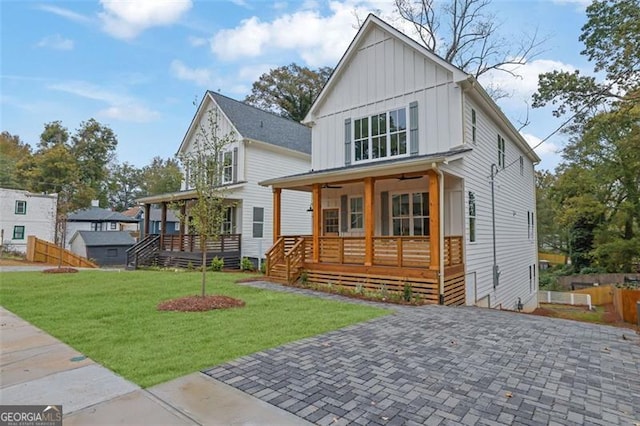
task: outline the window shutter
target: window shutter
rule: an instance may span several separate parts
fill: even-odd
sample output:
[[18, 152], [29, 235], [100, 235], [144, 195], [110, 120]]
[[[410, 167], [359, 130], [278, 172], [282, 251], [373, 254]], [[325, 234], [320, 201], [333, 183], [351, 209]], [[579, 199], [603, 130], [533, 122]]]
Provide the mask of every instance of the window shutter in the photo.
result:
[[389, 195], [388, 191], [383, 191], [385, 192], [381, 192], [381, 235], [385, 236], [389, 235]]
[[340, 218], [341, 222], [340, 227], [342, 232], [347, 232], [348, 230], [349, 223], [348, 222], [348, 199], [347, 195], [343, 195], [340, 197], [341, 205]]
[[410, 155], [417, 155], [419, 152], [419, 147], [418, 124], [418, 103], [413, 101], [410, 105]]
[[233, 167], [232, 172], [233, 176], [232, 178], [233, 182], [237, 182], [238, 168], [238, 149], [236, 146], [233, 150], [233, 157], [232, 159], [233, 163]]
[[350, 165], [351, 163], [351, 119], [349, 118], [345, 120], [345, 165]]

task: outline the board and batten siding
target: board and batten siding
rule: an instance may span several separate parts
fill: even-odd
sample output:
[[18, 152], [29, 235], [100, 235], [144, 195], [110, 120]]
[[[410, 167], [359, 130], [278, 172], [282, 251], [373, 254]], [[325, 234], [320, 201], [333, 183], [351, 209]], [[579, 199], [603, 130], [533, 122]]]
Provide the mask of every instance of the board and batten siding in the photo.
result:
[[[245, 141], [244, 158], [238, 163], [244, 163], [244, 179], [246, 183], [238, 191], [234, 191], [233, 198], [242, 200], [238, 207], [238, 229], [242, 234], [242, 257], [263, 258], [264, 254], [273, 244], [273, 193], [271, 188], [260, 186], [258, 182], [273, 178], [300, 173], [308, 172], [310, 168], [310, 160], [308, 155], [276, 147], [272, 147], [265, 143]], [[281, 200], [281, 222], [283, 235], [311, 235], [311, 213], [307, 211], [311, 202], [310, 193], [304, 192], [283, 190]], [[259, 239], [253, 237], [253, 207], [264, 207], [264, 215], [263, 238]]]
[[[465, 118], [464, 122], [465, 142], [474, 149], [460, 160], [443, 167], [464, 177], [465, 259], [467, 277], [474, 275], [477, 292], [474, 300], [468, 300], [475, 295], [467, 293], [467, 304], [472, 304], [490, 295], [491, 307], [501, 307], [505, 309], [516, 309], [519, 297], [525, 307], [530, 309], [536, 306], [536, 293], [538, 285], [536, 229], [530, 239], [528, 228], [528, 213], [533, 212], [535, 218], [535, 192], [534, 165], [526, 155], [490, 117], [469, 97], [465, 95], [464, 104]], [[505, 169], [499, 171], [495, 179], [495, 206], [497, 263], [501, 272], [498, 286], [494, 291], [492, 273], [493, 261], [491, 191], [491, 164], [498, 164], [498, 134], [505, 138]], [[469, 191], [475, 192], [476, 212], [476, 242], [470, 242], [468, 213]], [[472, 143], [471, 116], [472, 107], [476, 112], [476, 143]], [[530, 286], [529, 274], [530, 266], [536, 269], [535, 278]], [[520, 174], [520, 160], [523, 156], [523, 170]]]
[[409, 121], [409, 105], [414, 101], [418, 103], [419, 154], [443, 152], [462, 143], [462, 116], [461, 89], [454, 83], [452, 72], [430, 60], [420, 52], [376, 26], [363, 38], [356, 54], [335, 81], [329, 96], [318, 107], [313, 129], [312, 166], [314, 170], [319, 170], [344, 166], [345, 119], [352, 120], [400, 108], [407, 108], [407, 118]]

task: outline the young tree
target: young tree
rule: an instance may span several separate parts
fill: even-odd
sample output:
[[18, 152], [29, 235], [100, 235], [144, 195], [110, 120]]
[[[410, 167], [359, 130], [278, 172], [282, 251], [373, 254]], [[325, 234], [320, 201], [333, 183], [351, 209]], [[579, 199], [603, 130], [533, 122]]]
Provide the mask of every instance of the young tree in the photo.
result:
[[[490, 10], [491, 0], [450, 0], [443, 2], [432, 0], [395, 0], [397, 11], [402, 18], [411, 23], [426, 48], [466, 72], [477, 78], [490, 71], [495, 70], [517, 76], [517, 67], [524, 65], [533, 58], [541, 53], [541, 47], [545, 40], [539, 38], [537, 32], [516, 37], [510, 38], [501, 34], [498, 21]], [[509, 95], [498, 88], [494, 88], [491, 94], [495, 99]]]
[[287, 66], [278, 67], [260, 76], [259, 80], [253, 83], [251, 94], [246, 97], [245, 102], [267, 111], [273, 112], [297, 122], [302, 121], [306, 115], [315, 99], [321, 91], [333, 70], [329, 67], [324, 67], [314, 70], [293, 63]]
[[180, 161], [187, 172], [187, 180], [190, 187], [195, 190], [196, 198], [189, 206], [188, 215], [192, 226], [199, 236], [199, 246], [202, 256], [202, 263], [201, 296], [205, 298], [206, 290], [207, 252], [208, 241], [218, 241], [222, 232], [222, 226], [226, 210], [230, 205], [226, 199], [227, 191], [223, 184], [223, 176], [226, 159], [225, 152], [228, 146], [235, 141], [235, 135], [231, 133], [223, 134], [219, 124], [220, 115], [217, 108], [213, 107], [207, 111], [206, 121], [199, 123], [192, 149], [180, 156]]

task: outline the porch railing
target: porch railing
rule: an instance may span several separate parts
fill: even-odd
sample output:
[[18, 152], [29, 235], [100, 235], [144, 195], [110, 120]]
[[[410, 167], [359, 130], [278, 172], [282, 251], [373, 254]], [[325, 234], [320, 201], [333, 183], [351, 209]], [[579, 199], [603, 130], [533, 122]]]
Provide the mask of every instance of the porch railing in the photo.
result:
[[[178, 235], [180, 234], [164, 234], [162, 238], [161, 250], [166, 251], [191, 252], [201, 252], [201, 236], [194, 234]], [[210, 240], [206, 241], [205, 251], [210, 252], [240, 252], [241, 234], [227, 234], [222, 236], [217, 240]]]

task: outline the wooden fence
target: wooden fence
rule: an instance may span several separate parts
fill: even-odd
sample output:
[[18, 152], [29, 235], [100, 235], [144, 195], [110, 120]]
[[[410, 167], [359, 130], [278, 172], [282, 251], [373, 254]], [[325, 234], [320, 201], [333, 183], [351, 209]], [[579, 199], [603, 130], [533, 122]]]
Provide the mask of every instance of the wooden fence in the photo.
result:
[[637, 302], [640, 301], [640, 290], [631, 290], [613, 287], [613, 302], [615, 309], [618, 314], [625, 322], [633, 324], [638, 324]]
[[27, 261], [32, 262], [36, 262], [57, 265], [62, 256], [61, 266], [96, 268], [99, 266], [85, 258], [65, 249], [62, 249], [58, 246], [50, 242], [36, 238], [32, 234], [27, 241]]
[[640, 279], [640, 274], [634, 273], [620, 273], [618, 274], [596, 274], [574, 275], [558, 277], [558, 284], [565, 289], [571, 289], [571, 285], [579, 283], [592, 285], [594, 283], [598, 283], [599, 285], [620, 284], [624, 283], [625, 279]]
[[601, 286], [582, 289], [577, 290], [573, 290], [572, 293], [585, 294], [589, 294], [591, 297], [591, 301], [593, 305], [602, 305], [609, 304], [613, 303], [613, 291], [614, 291], [612, 286], [606, 285], [608, 286]]
[[541, 260], [545, 260], [552, 264], [557, 265], [563, 265], [567, 263], [567, 257], [564, 255], [551, 253], [539, 252], [538, 255], [538, 259]]

